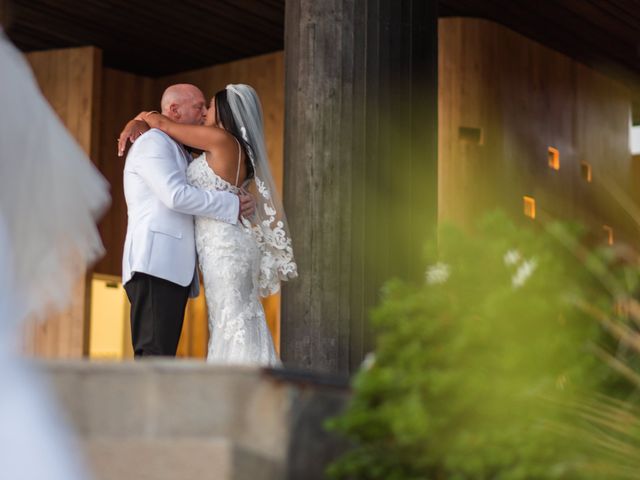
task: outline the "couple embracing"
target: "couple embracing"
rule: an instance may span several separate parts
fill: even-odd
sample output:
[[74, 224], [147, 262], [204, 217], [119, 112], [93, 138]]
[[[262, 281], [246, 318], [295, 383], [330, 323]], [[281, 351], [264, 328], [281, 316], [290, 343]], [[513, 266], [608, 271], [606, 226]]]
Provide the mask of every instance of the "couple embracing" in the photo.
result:
[[[118, 154], [122, 155], [128, 139], [133, 143], [126, 160], [124, 172], [124, 190], [128, 211], [128, 223], [123, 256], [123, 283], [131, 304], [131, 329], [135, 356], [175, 356], [188, 298], [199, 295], [199, 280], [196, 259], [203, 277], [210, 335], [207, 358], [209, 362], [267, 365], [279, 364], [260, 298], [277, 292], [282, 281], [297, 277], [289, 231], [270, 171], [264, 137], [261, 105], [255, 90], [247, 85], [228, 85], [207, 103], [202, 92], [192, 84], [177, 84], [169, 87], [163, 94], [160, 112], [143, 112], [127, 124], [119, 137]], [[191, 152], [201, 153], [194, 159]]]

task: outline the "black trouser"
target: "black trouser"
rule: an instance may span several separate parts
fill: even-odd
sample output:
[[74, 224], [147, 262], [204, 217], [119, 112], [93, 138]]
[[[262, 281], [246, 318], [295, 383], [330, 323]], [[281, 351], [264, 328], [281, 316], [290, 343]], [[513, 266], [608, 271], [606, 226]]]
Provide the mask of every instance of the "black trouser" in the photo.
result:
[[124, 286], [131, 305], [131, 329], [134, 354], [136, 357], [145, 356], [175, 356], [183, 324], [185, 307], [188, 299], [189, 287], [184, 287], [160, 278], [139, 272], [135, 272], [131, 280]]

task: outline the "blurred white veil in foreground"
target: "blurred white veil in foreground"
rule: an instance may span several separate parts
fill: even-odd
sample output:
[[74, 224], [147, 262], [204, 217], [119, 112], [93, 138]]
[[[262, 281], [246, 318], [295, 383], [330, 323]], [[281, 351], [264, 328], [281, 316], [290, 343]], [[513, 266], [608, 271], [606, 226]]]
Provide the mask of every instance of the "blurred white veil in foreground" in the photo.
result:
[[19, 346], [24, 320], [41, 314], [45, 309], [65, 307], [71, 299], [73, 285], [85, 272], [83, 268], [71, 269], [72, 265], [88, 265], [99, 257], [104, 251], [94, 222], [109, 203], [108, 186], [79, 146], [66, 130], [40, 92], [29, 67], [23, 57], [8, 40], [0, 27], [0, 478], [20, 479], [71, 480], [86, 478], [77, 447], [61, 421], [41, 378], [19, 355]]

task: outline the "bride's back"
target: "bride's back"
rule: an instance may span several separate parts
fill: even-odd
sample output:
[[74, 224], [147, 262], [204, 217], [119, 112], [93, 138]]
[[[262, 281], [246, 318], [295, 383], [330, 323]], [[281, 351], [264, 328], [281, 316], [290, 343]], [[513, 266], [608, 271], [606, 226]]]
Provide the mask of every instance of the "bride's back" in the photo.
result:
[[246, 154], [240, 145], [240, 143], [232, 134], [228, 133], [218, 141], [209, 151], [205, 152], [208, 165], [214, 172], [218, 176], [230, 184], [238, 187], [242, 185], [247, 177], [247, 169]]

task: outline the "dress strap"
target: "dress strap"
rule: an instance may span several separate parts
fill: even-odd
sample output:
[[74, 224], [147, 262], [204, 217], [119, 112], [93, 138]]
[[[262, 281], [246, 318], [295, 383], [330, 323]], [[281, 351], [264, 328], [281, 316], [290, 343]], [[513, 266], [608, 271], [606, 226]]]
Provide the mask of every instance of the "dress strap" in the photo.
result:
[[235, 139], [239, 149], [238, 158], [237, 174], [236, 175], [235, 186], [238, 187], [238, 183], [239, 179], [241, 165], [242, 155], [242, 149], [240, 143], [237, 138], [234, 136], [232, 137]]

